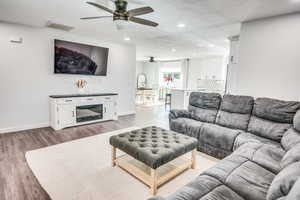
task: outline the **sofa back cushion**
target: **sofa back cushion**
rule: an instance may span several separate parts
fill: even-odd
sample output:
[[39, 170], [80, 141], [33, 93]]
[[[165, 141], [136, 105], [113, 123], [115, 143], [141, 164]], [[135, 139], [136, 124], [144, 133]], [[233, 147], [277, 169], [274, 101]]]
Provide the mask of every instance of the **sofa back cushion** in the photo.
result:
[[217, 116], [216, 121], [217, 124], [230, 128], [245, 130], [247, 129], [251, 113], [253, 108], [254, 102], [254, 101], [253, 97], [247, 96], [228, 95], [224, 95], [224, 96], [221, 103], [220, 109]]
[[272, 182], [267, 194], [267, 200], [276, 200], [289, 194], [290, 191], [293, 187], [296, 181], [299, 179], [300, 175], [300, 162], [296, 162], [288, 166], [282, 170], [281, 170], [279, 174], [277, 174]]
[[282, 159], [280, 164], [282, 169], [287, 167], [288, 166], [293, 163], [298, 162], [300, 161], [300, 144], [296, 144], [298, 145], [293, 146], [290, 150], [286, 152]]
[[294, 117], [293, 124], [294, 129], [300, 132], [300, 110], [299, 109]]
[[199, 121], [211, 123], [214, 123], [220, 106], [221, 100], [222, 99], [220, 94], [216, 93], [208, 93], [194, 92], [190, 95], [188, 111], [191, 112], [191, 118]]
[[258, 117], [268, 120], [281, 123], [286, 123], [291, 124], [293, 123], [293, 119], [296, 113], [300, 108], [300, 103], [295, 101], [284, 101], [275, 99], [267, 98], [258, 98], [257, 100], [256, 98], [253, 114]]
[[280, 141], [283, 135], [292, 125], [294, 117], [297, 111], [300, 107], [300, 103], [293, 101], [283, 101], [274, 99], [266, 98], [259, 98], [255, 100], [253, 111], [249, 122], [248, 131], [259, 136], [263, 137], [277, 141]]
[[298, 144], [300, 144], [300, 132], [299, 132], [295, 129], [294, 128], [290, 128], [283, 136], [281, 140], [281, 143], [282, 147], [286, 150], [284, 151], [288, 151], [293, 147]]
[[290, 128], [283, 136], [281, 140], [281, 144], [286, 151], [292, 150], [291, 149], [299, 144], [300, 144], [300, 111], [299, 109], [294, 117], [293, 124], [293, 128]]

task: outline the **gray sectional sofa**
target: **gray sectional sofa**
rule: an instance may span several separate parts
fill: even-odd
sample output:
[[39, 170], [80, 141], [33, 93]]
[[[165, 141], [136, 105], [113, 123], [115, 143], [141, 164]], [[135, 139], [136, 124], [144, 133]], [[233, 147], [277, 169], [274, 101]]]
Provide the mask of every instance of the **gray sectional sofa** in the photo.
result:
[[171, 195], [165, 198], [161, 197], [153, 197], [149, 200], [296, 200], [300, 199], [300, 103], [293, 101], [283, 101], [267, 98], [255, 98], [248, 96], [221, 95], [213, 93], [192, 93], [190, 97], [190, 102], [188, 110], [172, 110], [169, 115], [170, 123], [170, 129], [177, 132], [194, 137], [198, 140], [198, 150], [218, 158], [225, 158], [212, 167], [201, 174], [185, 186]]

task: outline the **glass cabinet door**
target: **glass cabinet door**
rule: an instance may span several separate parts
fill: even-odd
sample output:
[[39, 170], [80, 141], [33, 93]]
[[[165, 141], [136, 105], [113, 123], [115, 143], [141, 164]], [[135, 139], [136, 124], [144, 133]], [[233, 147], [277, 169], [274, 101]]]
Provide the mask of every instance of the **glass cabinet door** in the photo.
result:
[[103, 104], [98, 104], [96, 105], [91, 105], [77, 106], [76, 109], [76, 122], [78, 123], [92, 121], [103, 119]]

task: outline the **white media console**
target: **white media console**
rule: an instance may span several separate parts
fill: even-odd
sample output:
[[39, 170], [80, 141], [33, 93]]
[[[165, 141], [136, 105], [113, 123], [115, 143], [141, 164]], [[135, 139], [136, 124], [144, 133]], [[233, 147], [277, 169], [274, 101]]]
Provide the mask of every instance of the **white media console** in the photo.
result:
[[50, 96], [50, 123], [51, 127], [55, 130], [59, 130], [64, 128], [98, 122], [110, 120], [118, 120], [117, 103], [118, 95], [113, 93], [106, 93], [104, 94], [75, 95], [56, 95]]

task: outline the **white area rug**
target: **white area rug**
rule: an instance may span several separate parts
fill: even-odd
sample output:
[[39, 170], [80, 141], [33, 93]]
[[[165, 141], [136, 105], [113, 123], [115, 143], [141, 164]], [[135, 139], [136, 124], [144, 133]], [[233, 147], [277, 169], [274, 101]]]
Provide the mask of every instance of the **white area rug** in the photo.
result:
[[[123, 170], [117, 167], [111, 167], [111, 148], [109, 144], [109, 137], [120, 133], [137, 129], [137, 127], [133, 127], [124, 129], [60, 144], [49, 147], [31, 151], [26, 153], [26, 158], [29, 165], [41, 185], [53, 200], [145, 200], [150, 197], [149, 188]], [[215, 164], [218, 160], [198, 152], [197, 159], [197, 167], [195, 170], [189, 169], [174, 179], [159, 188], [158, 195], [167, 196], [193, 179], [202, 172]]]

